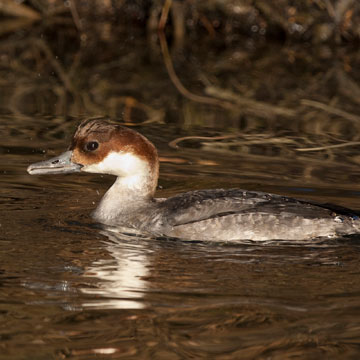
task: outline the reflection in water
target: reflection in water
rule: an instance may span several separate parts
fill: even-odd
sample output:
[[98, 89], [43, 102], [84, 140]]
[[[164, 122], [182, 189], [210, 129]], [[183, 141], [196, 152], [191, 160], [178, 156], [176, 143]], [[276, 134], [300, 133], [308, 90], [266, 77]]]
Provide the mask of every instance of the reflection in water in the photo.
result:
[[96, 288], [85, 288], [81, 289], [84, 294], [98, 295], [99, 299], [83, 303], [84, 307], [128, 309], [138, 309], [145, 308], [146, 304], [142, 301], [143, 295], [148, 286], [147, 280], [144, 279], [148, 274], [149, 259], [145, 245], [139, 238], [129, 235], [107, 231], [101, 231], [101, 233], [110, 239], [105, 243], [106, 249], [112, 257], [112, 259], [101, 259], [93, 263], [91, 267], [87, 268], [84, 275], [88, 277], [96, 277], [98, 280]]

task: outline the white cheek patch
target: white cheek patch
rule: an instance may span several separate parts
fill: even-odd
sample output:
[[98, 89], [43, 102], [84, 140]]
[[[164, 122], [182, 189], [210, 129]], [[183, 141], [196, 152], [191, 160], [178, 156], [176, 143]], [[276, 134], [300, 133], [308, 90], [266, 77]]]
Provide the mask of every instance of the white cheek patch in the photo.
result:
[[115, 175], [121, 177], [126, 177], [135, 175], [139, 176], [147, 174], [149, 170], [148, 165], [146, 161], [141, 159], [137, 156], [133, 154], [129, 153], [114, 152], [110, 152], [101, 162], [85, 166], [82, 169], [82, 171], [93, 173], [101, 173]]

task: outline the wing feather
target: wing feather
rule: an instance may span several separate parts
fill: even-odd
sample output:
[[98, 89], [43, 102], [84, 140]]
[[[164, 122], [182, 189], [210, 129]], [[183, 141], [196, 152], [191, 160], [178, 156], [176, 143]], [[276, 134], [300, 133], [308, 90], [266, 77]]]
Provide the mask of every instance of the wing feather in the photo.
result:
[[208, 219], [222, 217], [237, 214], [241, 214], [262, 213], [265, 218], [267, 213], [269, 217], [276, 215], [282, 215], [288, 219], [301, 217], [305, 219], [333, 218], [338, 215], [355, 218], [358, 215], [350, 210], [329, 204], [318, 204], [313, 202], [272, 194], [235, 189], [223, 190], [225, 189], [219, 189], [215, 190], [206, 190], [194, 191], [175, 196], [165, 200], [162, 204], [167, 209], [167, 221], [169, 225], [174, 226], [182, 225]]

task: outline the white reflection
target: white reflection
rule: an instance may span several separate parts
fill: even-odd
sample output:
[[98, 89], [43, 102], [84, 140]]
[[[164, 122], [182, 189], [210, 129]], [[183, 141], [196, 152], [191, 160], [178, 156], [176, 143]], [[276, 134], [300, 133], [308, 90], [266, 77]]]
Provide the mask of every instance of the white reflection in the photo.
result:
[[143, 298], [144, 293], [148, 287], [148, 282], [145, 278], [149, 272], [148, 267], [149, 263], [148, 254], [149, 250], [145, 245], [147, 242], [137, 237], [107, 231], [100, 232], [111, 240], [106, 243], [106, 249], [113, 259], [101, 259], [93, 263], [91, 267], [87, 268], [84, 276], [98, 279], [99, 281], [95, 283], [96, 288], [84, 288], [80, 290], [84, 293], [91, 295], [98, 295], [100, 298], [81, 304], [85, 307], [107, 308], [128, 309], [140, 309], [146, 307]]
[[115, 348], [102, 348], [100, 349], [93, 349], [92, 352], [96, 354], [105, 354], [110, 355], [108, 354], [113, 354], [119, 350]]

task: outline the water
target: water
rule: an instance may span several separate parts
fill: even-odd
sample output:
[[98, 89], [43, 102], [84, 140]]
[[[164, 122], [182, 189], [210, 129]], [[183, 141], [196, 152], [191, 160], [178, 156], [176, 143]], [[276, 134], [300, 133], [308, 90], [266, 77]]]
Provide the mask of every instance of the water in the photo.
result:
[[[248, 243], [235, 244], [223, 243], [189, 242], [167, 239], [150, 239], [118, 234], [100, 229], [93, 223], [88, 215], [112, 179], [95, 175], [82, 175], [31, 177], [25, 171], [27, 165], [44, 157], [40, 149], [51, 147], [51, 154], [65, 149], [65, 141], [38, 137], [30, 142], [31, 133], [11, 116], [4, 116], [2, 126], [8, 130], [18, 130], [17, 134], [8, 139], [1, 158], [1, 289], [1, 359], [100, 358], [146, 358], [169, 359], [197, 358], [242, 359], [261, 358], [280, 359], [294, 357], [357, 358], [360, 350], [359, 342], [360, 324], [359, 237], [307, 243], [269, 242], [264, 244]], [[203, 152], [203, 156], [219, 162], [218, 166], [202, 166], [185, 164], [163, 163], [162, 189], [158, 194], [170, 194], [190, 188], [215, 185], [213, 177], [219, 169], [221, 176], [216, 178], [217, 186], [245, 186], [251, 176], [247, 171], [246, 159], [235, 170], [231, 167], [233, 160]], [[330, 198], [346, 206], [358, 203], [358, 186], [352, 184], [354, 191], [329, 187], [296, 186], [297, 181], [270, 185], [268, 176], [264, 175], [264, 189], [319, 199]], [[279, 171], [279, 160], [268, 161], [266, 174]], [[34, 126], [41, 134], [49, 119], [33, 119]], [[192, 154], [181, 155], [172, 149], [159, 153], [168, 159]], [[232, 178], [237, 171], [244, 173], [244, 177]], [[201, 184], [195, 184], [200, 173]], [[257, 181], [261, 181], [261, 173], [257, 173]]]
[[[21, 81], [13, 86], [1, 84], [4, 95], [1, 101], [0, 220], [0, 359], [7, 359], [225, 359], [314, 359], [323, 358], [358, 359], [360, 351], [360, 305], [359, 236], [310, 242], [223, 243], [191, 242], [169, 239], [150, 239], [106, 231], [91, 221], [89, 214], [114, 179], [107, 176], [80, 174], [57, 176], [29, 176], [25, 170], [28, 165], [64, 151], [80, 117], [70, 100], [69, 109], [47, 101], [57, 92], [29, 80], [27, 93], [19, 92]], [[166, 124], [153, 123], [135, 127], [155, 142], [160, 151], [161, 163], [159, 197], [199, 188], [238, 187], [330, 202], [360, 210], [359, 160], [357, 146], [334, 148], [328, 146], [358, 140], [358, 124], [352, 120], [335, 117], [312, 108], [300, 109], [295, 119], [263, 118], [200, 105], [180, 98], [160, 63], [151, 70], [145, 65], [136, 69], [139, 74], [151, 74], [152, 79], [138, 75], [134, 84], [144, 103], [166, 112]], [[231, 66], [223, 77], [231, 80], [232, 74], [240, 74], [244, 86], [257, 88], [257, 99], [267, 98], [270, 85], [281, 81], [281, 86], [275, 86], [270, 101], [296, 108], [295, 100], [305, 96], [319, 100], [314, 93], [305, 91], [315, 70], [308, 64], [300, 75], [290, 65], [282, 69], [278, 53], [272, 53], [273, 62], [244, 63], [241, 74]], [[341, 92], [326, 86], [323, 77], [318, 78], [322, 99], [354, 113], [355, 105], [343, 98]], [[217, 141], [195, 138], [178, 142], [179, 149], [169, 146], [170, 141], [183, 136], [216, 136], [229, 134], [238, 136]], [[215, 75], [225, 67], [220, 55], [216, 59], [211, 56], [206, 71], [213, 72], [212, 62], [216, 60]], [[133, 109], [134, 123], [148, 119]], [[92, 88], [89, 92], [103, 100], [101, 90]], [[113, 83], [98, 70], [96, 79]], [[325, 150], [301, 152], [297, 149], [321, 147]], [[141, 88], [144, 80], [155, 89]], [[113, 77], [128, 75], [124, 69], [122, 75], [112, 71]], [[258, 87], [259, 78], [265, 83], [263, 89]], [[136, 58], [127, 64], [131, 68], [136, 64]], [[199, 92], [198, 82], [192, 89]], [[110, 88], [111, 95], [120, 95]]]

